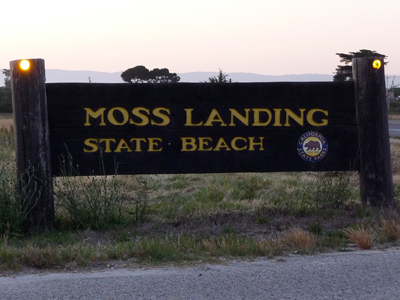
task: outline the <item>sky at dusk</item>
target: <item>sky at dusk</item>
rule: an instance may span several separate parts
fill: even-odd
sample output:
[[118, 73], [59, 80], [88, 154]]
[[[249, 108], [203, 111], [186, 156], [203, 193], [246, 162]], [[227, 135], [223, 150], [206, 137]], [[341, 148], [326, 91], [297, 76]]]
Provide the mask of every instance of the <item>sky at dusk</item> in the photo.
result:
[[300, 74], [310, 73], [323, 74], [332, 74], [339, 63], [337, 52], [347, 52], [368, 49], [387, 55], [389, 63], [385, 70], [387, 74], [400, 76], [400, 43], [398, 39], [400, 24], [400, 1], [388, 0], [340, 0], [332, 1], [310, 0], [250, 0], [246, 1], [230, 0], [154, 0], [138, 1], [134, 0], [94, 1], [85, 0], [53, 1], [33, 0], [25, 1], [12, 0], [2, 3], [0, 12], [2, 28], [0, 48], [0, 68], [9, 68], [9, 61], [26, 58], [44, 58], [47, 69], [86, 70], [115, 72], [139, 65], [143, 65], [150, 69], [164, 67], [175, 73], [204, 71], [247, 72], [269, 75]]

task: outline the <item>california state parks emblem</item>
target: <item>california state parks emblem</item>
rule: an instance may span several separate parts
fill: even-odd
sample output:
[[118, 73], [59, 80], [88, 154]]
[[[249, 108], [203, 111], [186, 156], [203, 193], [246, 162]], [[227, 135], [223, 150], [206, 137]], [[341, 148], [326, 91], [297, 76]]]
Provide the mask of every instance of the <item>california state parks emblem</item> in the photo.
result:
[[314, 131], [308, 131], [300, 136], [297, 145], [297, 151], [299, 155], [304, 161], [309, 162], [318, 162], [322, 160], [327, 155], [328, 151], [328, 144], [326, 139], [321, 133]]

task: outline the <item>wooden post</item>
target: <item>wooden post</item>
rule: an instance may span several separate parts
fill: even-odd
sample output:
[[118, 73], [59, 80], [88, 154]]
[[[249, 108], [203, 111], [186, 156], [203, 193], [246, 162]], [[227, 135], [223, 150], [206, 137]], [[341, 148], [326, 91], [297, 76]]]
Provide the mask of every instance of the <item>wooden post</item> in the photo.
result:
[[29, 63], [28, 69], [23, 69], [22, 60], [10, 61], [12, 95], [14, 116], [14, 126], [16, 142], [16, 161], [18, 181], [18, 187], [22, 203], [22, 213], [26, 216], [24, 222], [24, 230], [28, 233], [32, 233], [38, 231], [50, 231], [54, 229], [54, 202], [52, 194], [52, 176], [50, 158], [50, 148], [49, 133], [45, 79], [45, 68], [43, 59], [29, 59], [23, 61]]
[[352, 59], [352, 66], [355, 89], [355, 94], [358, 126], [360, 161], [360, 184], [361, 198], [363, 205], [369, 204], [373, 207], [384, 208], [395, 208], [393, 185], [390, 146], [388, 123], [388, 115], [386, 101], [385, 81], [384, 64], [383, 57], [360, 57]]

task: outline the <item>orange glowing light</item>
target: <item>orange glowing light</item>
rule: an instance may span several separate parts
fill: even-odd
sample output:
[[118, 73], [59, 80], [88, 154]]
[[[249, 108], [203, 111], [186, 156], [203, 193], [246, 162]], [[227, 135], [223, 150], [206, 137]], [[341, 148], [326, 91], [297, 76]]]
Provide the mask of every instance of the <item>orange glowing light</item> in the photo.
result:
[[20, 68], [23, 70], [28, 70], [30, 67], [30, 62], [27, 60], [22, 60], [20, 63]]
[[380, 68], [382, 64], [380, 60], [376, 59], [378, 60], [374, 60], [372, 65], [374, 69], [378, 69]]

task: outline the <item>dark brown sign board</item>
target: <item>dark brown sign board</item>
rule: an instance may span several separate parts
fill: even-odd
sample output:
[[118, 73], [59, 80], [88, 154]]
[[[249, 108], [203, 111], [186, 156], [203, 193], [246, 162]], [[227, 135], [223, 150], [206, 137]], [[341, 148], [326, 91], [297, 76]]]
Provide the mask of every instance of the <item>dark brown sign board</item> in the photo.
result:
[[[60, 159], [72, 156], [73, 164], [81, 175], [106, 173], [113, 174], [198, 173], [233, 172], [316, 171], [340, 171], [357, 169], [358, 139], [354, 86], [354, 82], [292, 82], [288, 83], [241, 83], [221, 84], [199, 83], [155, 84], [121, 84], [65, 83], [46, 84], [52, 171], [54, 176], [60, 176]], [[312, 134], [316, 136], [319, 144], [307, 140]]]

